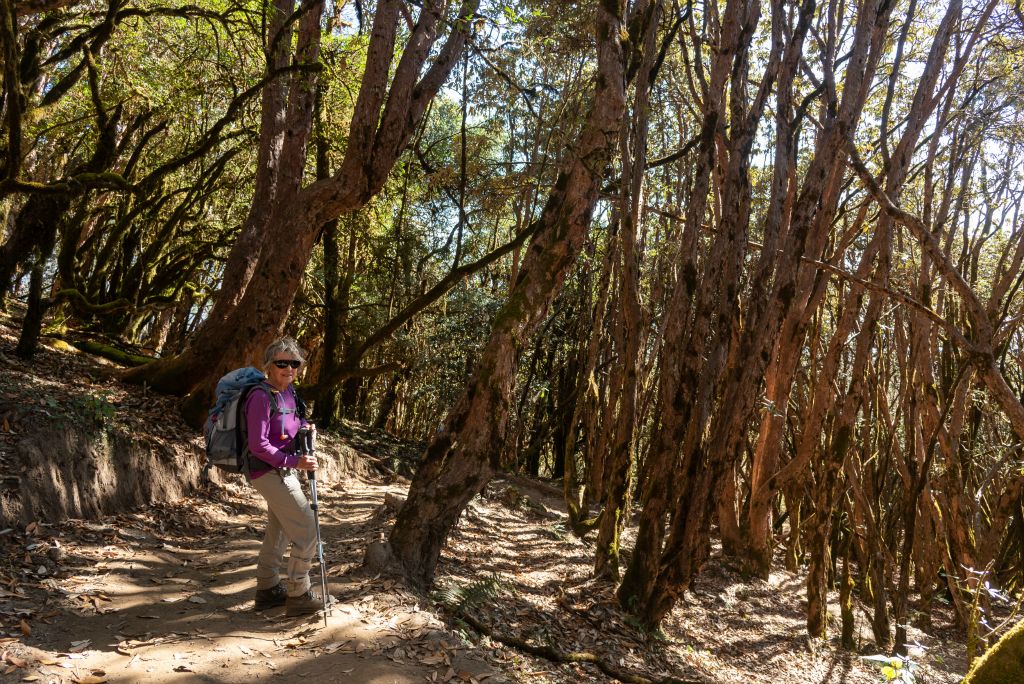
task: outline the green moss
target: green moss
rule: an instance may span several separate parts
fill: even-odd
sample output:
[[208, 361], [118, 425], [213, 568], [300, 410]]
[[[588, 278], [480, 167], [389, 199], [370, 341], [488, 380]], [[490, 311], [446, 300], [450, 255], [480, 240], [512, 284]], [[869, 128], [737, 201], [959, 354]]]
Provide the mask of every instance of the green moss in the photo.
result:
[[1024, 632], [1024, 619], [1008, 632], [991, 648], [980, 658], [976, 661], [964, 680], [963, 684], [1019, 684], [1024, 678]]
[[102, 357], [127, 367], [146, 365], [152, 362], [153, 358], [135, 354], [123, 351], [112, 346], [89, 340], [72, 340], [70, 343], [75, 347], [88, 353]]

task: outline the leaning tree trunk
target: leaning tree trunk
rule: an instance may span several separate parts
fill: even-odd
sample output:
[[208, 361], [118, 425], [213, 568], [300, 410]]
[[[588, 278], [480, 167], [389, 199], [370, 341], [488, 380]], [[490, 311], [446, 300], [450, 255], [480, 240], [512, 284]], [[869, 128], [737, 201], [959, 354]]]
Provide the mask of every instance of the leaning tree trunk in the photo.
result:
[[411, 581], [425, 587], [432, 582], [438, 557], [450, 531], [467, 502], [489, 480], [500, 459], [506, 433], [518, 350], [542, 319], [584, 241], [599, 192], [603, 173], [616, 140], [625, 107], [624, 55], [620, 39], [623, 3], [599, 2], [596, 11], [598, 75], [592, 106], [584, 127], [556, 181], [507, 302], [498, 313], [472, 378], [431, 442], [389, 539], [391, 552]]
[[[280, 76], [267, 82], [261, 94], [261, 111], [260, 134], [257, 150], [257, 167], [254, 182], [253, 199], [241, 231], [230, 252], [225, 267], [220, 290], [209, 315], [210, 320], [223, 320], [239, 302], [255, 270], [262, 246], [269, 236], [269, 220], [278, 190], [282, 182], [300, 183], [301, 179], [283, 179], [280, 163], [288, 130], [288, 80]], [[275, 0], [264, 5], [264, 12], [271, 14], [267, 23], [266, 45], [267, 75], [285, 69], [290, 62], [292, 22], [287, 22], [295, 6], [295, 0]], [[320, 6], [307, 5], [303, 8], [306, 13], [320, 12]], [[309, 74], [294, 77], [309, 82]]]
[[[749, 104], [744, 93], [749, 76], [750, 36], [760, 17], [760, 3], [728, 2], [722, 15], [721, 35], [709, 38], [718, 45], [708, 81], [700, 154], [695, 168], [693, 198], [686, 216], [684, 246], [705, 220], [701, 196], [706, 195], [709, 172], [721, 158], [722, 196], [727, 198], [699, 280], [691, 258], [683, 266], [666, 312], [660, 384], [661, 428], [653, 441], [646, 465], [643, 501], [636, 546], [618, 593], [619, 603], [651, 627], [657, 626], [698, 571], [709, 549], [710, 515], [714, 507], [716, 485], [733, 465], [734, 451], [719, 450], [707, 438], [709, 427], [713, 436], [722, 417], [714, 413], [724, 392], [722, 380], [732, 373], [726, 362], [735, 351], [736, 327], [739, 322], [740, 283], [749, 230], [752, 193], [749, 171], [752, 140], [783, 57], [776, 49], [760, 80], [756, 98]], [[782, 9], [778, 2], [771, 8], [777, 21]], [[716, 154], [715, 140], [723, 139], [721, 154]], [[666, 513], [671, 527], [665, 532]], [[787, 50], [786, 59], [797, 58]]]
[[[281, 333], [319, 233], [328, 222], [365, 205], [381, 190], [394, 164], [407, 145], [430, 103], [460, 56], [479, 0], [464, 0], [457, 11], [459, 18], [430, 67], [420, 76], [438, 36], [447, 3], [425, 1], [397, 65], [393, 66], [402, 3], [398, 0], [382, 0], [375, 15], [362, 83], [353, 114], [346, 156], [334, 176], [299, 189], [306, 163], [306, 148], [312, 124], [315, 84], [305, 72], [293, 78], [287, 107], [285, 144], [278, 161], [280, 181], [268, 222], [282, 238], [266, 240], [243, 296], [228, 315], [206, 321], [188, 350], [180, 356], [125, 373], [126, 382], [145, 382], [158, 390], [179, 394], [193, 393], [193, 399], [185, 410], [186, 418], [196, 418], [209, 402], [214, 382], [224, 371], [258, 357], [265, 345]], [[299, 24], [295, 61], [311, 70], [319, 59], [320, 19], [323, 3], [319, 2], [304, 14]]]
[[[261, 211], [251, 211], [239, 239], [246, 249], [236, 248], [230, 256], [225, 285], [219, 293], [211, 315], [201, 325], [188, 349], [183, 354], [127, 372], [123, 378], [130, 382], [144, 382], [160, 391], [184, 395], [216, 378], [231, 366], [257, 362], [258, 346], [279, 335], [305, 267], [305, 259], [295, 253], [303, 249], [307, 257], [323, 226], [333, 215], [316, 222], [310, 211], [302, 212], [300, 191], [315, 108], [316, 76], [312, 70], [319, 60], [320, 20], [324, 5], [322, 1], [306, 5], [298, 26], [294, 60], [306, 69], [291, 75], [286, 94], [281, 83], [271, 81], [264, 92], [256, 191], [261, 194], [254, 201]], [[268, 70], [281, 64], [280, 43], [292, 44], [292, 27], [286, 20], [293, 3], [289, 0], [276, 0], [270, 24]], [[186, 418], [199, 420], [201, 408], [212, 403], [212, 381], [206, 391], [195, 393], [193, 411], [186, 408]], [[288, 239], [270, 239], [269, 226], [277, 227]], [[307, 219], [301, 227], [296, 225], [296, 218]], [[278, 299], [269, 305], [259, 299]]]
[[671, 485], [679, 445], [686, 437], [686, 418], [694, 402], [693, 390], [698, 384], [698, 374], [693, 365], [703, 354], [703, 348], [691, 349], [688, 356], [673, 352], [682, 348], [688, 334], [693, 300], [698, 291], [697, 253], [699, 248], [698, 236], [705, 218], [713, 169], [715, 165], [716, 137], [720, 132], [726, 82], [737, 48], [739, 3], [733, 2], [725, 10], [719, 49], [715, 54], [706, 95], [691, 182], [691, 200], [687, 206], [679, 250], [682, 261], [678, 269], [679, 275], [666, 304], [660, 369], [659, 398], [661, 429], [655, 432], [642, 472], [641, 507], [637, 536], [631, 559], [617, 592], [620, 604], [628, 610], [640, 610], [650, 595], [659, 570], [660, 556], [665, 534], [664, 521], [671, 505]]
[[[590, 315], [584, 317], [578, 336], [578, 345], [586, 350], [579, 352], [583, 357], [577, 386], [581, 395], [577, 398], [570, 424], [570, 434], [566, 441], [567, 453], [562, 457], [566, 467], [563, 477], [563, 497], [566, 507], [570, 529], [581, 538], [599, 522], [599, 518], [589, 518], [589, 502], [593, 496], [592, 477], [588, 469], [595, 467], [597, 459], [595, 454], [597, 421], [602, 409], [601, 392], [597, 382], [602, 378], [596, 372], [604, 338], [600, 333], [609, 305], [609, 297], [613, 266], [613, 260], [618, 254], [613, 240], [608, 243], [607, 253], [598, 272], [596, 300], [591, 307], [585, 298], [582, 309]], [[580, 458], [583, 467], [581, 473], [577, 473], [575, 446], [581, 428], [584, 436]], [[590, 285], [588, 277], [583, 286], [585, 292], [589, 290]]]

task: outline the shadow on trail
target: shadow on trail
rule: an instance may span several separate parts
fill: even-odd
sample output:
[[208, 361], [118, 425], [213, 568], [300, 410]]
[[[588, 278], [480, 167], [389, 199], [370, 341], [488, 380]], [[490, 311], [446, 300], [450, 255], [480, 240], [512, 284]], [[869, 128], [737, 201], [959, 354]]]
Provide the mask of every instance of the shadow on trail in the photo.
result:
[[[281, 681], [310, 677], [315, 681], [404, 682], [440, 681], [451, 672], [477, 673], [493, 682], [507, 681], [481, 657], [452, 637], [444, 624], [421, 606], [422, 600], [387, 578], [370, 578], [341, 569], [358, 567], [366, 541], [379, 534], [384, 521], [380, 514], [385, 488], [366, 485], [355, 490], [321, 486], [321, 526], [326, 548], [329, 592], [336, 597], [325, 628], [323, 614], [287, 619], [283, 606], [258, 613], [253, 610], [255, 562], [263, 534], [265, 510], [254, 493], [229, 489], [99, 523], [70, 521], [66, 536], [71, 575], [52, 580], [61, 592], [47, 600], [61, 602], [59, 619], [37, 622], [29, 645], [37, 650], [35, 669], [20, 670], [19, 677], [34, 674], [47, 681], [58, 675], [80, 679], [101, 671], [109, 682], [248, 682], [270, 676], [285, 677]], [[318, 586], [320, 568], [314, 563], [312, 582]]]

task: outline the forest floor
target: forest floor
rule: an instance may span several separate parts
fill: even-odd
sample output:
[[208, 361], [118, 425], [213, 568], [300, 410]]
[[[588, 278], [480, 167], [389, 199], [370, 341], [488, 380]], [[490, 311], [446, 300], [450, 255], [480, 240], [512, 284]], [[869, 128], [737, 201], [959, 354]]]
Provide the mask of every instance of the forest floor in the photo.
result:
[[[554, 683], [616, 681], [592, 663], [558, 662], [539, 653], [591, 653], [609, 670], [660, 680], [754, 683], [870, 683], [885, 679], [859, 656], [874, 653], [864, 610], [858, 611], [859, 653], [845, 653], [832, 641], [808, 640], [804, 627], [804, 576], [776, 570], [767, 581], [743, 579], [726, 560], [714, 557], [657, 636], [640, 631], [617, 606], [611, 586], [591, 579], [593, 544], [567, 532], [558, 488], [519, 477], [498, 478], [470, 503], [450, 539], [438, 569], [437, 589], [427, 596], [410, 590], [392, 578], [368, 575], [360, 566], [367, 543], [384, 537], [408, 484], [385, 477], [354, 477], [319, 488], [330, 593], [337, 599], [328, 617], [287, 619], [282, 610], [253, 611], [254, 571], [265, 511], [259, 496], [241, 482], [221, 484], [171, 503], [156, 504], [92, 520], [72, 520], [0, 530], [0, 682], [198, 682], [307, 681], [405, 684], [416, 682], [519, 682]], [[931, 684], [959, 682], [965, 669], [961, 639], [940, 610], [930, 634], [911, 629], [919, 681]], [[47, 375], [46, 359], [78, 352], [49, 346], [27, 373]], [[371, 436], [359, 430], [358, 446], [376, 463]], [[152, 440], [164, 439], [176, 430], [153, 423]], [[14, 359], [0, 353], [1, 373], [17, 372]], [[111, 396], [135, 391], [110, 380]], [[80, 354], [75, 363], [93, 362]]]

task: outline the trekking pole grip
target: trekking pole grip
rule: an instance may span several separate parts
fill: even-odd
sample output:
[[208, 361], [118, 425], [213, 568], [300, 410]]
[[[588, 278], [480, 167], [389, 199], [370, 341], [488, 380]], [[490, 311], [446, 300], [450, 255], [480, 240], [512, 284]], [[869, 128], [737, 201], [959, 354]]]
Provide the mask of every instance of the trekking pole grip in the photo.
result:
[[[312, 455], [315, 451], [315, 433], [309, 425], [301, 427], [297, 435], [298, 447], [298, 453], [305, 455]], [[307, 473], [308, 480], [315, 481], [316, 477], [315, 470], [308, 470]]]

